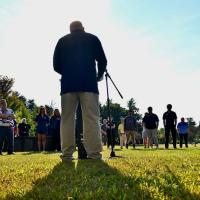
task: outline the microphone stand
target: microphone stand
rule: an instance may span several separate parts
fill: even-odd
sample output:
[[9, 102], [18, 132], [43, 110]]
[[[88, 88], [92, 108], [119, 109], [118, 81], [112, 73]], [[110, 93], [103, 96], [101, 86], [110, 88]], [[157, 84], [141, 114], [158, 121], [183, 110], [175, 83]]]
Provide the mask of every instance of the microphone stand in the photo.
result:
[[78, 159], [87, 159], [87, 153], [84, 147], [83, 142], [83, 129], [82, 116], [82, 112], [80, 102], [79, 102], [76, 112], [76, 124], [75, 128], [76, 127], [75, 131], [76, 135], [76, 145], [78, 148]]
[[105, 72], [106, 83], [107, 95], [107, 101], [108, 111], [109, 123], [109, 127], [111, 138], [111, 151], [110, 155], [111, 159], [113, 157], [118, 157], [120, 156], [116, 156], [114, 149], [114, 136], [111, 134], [113, 134], [112, 132], [111, 123], [111, 119], [110, 104], [109, 94], [108, 85], [108, 77], [112, 83], [117, 91], [121, 98], [123, 99], [123, 96], [122, 95], [113, 81], [107, 70]]

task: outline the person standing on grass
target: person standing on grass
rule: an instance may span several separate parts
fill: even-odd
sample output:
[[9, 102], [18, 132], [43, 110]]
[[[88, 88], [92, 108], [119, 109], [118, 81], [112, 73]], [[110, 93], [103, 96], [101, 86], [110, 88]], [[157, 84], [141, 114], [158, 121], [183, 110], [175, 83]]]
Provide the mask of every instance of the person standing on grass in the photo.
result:
[[37, 124], [36, 127], [37, 143], [38, 147], [38, 151], [45, 151], [46, 143], [46, 137], [48, 133], [49, 119], [49, 117], [47, 116], [45, 107], [41, 106], [39, 110], [39, 114], [36, 116], [36, 120], [35, 120]]
[[159, 145], [158, 143], [158, 139], [157, 135], [159, 122], [158, 116], [151, 111], [153, 111], [152, 107], [148, 107], [148, 114], [145, 115], [143, 119], [143, 123], [146, 130], [147, 135], [149, 140], [149, 145], [150, 145], [152, 149], [154, 143], [157, 149]]
[[163, 122], [165, 130], [165, 148], [168, 149], [169, 145], [169, 136], [170, 132], [171, 132], [173, 140], [173, 146], [175, 150], [176, 148], [176, 135], [177, 131], [176, 133], [177, 116], [175, 112], [173, 111], [172, 110], [172, 106], [173, 105], [169, 104], [167, 106], [167, 113], [166, 111], [163, 115]]
[[104, 147], [107, 143], [107, 119], [103, 119], [103, 123], [101, 125], [101, 131], [102, 141], [102, 145], [104, 145]]
[[[142, 128], [143, 126], [142, 135], [143, 140], [144, 148], [149, 148], [149, 140], [145, 126], [145, 125], [142, 121]], [[149, 113], [145, 113], [145, 116], [149, 115], [147, 114]]]
[[31, 126], [27, 123], [26, 118], [23, 118], [21, 122], [20, 124], [19, 122], [18, 129], [18, 136], [21, 137], [25, 137], [29, 136], [29, 132], [31, 128]]
[[137, 131], [137, 123], [136, 119], [134, 115], [134, 110], [129, 110], [128, 115], [125, 117], [124, 122], [124, 130], [126, 134], [127, 138], [126, 148], [128, 149], [129, 141], [130, 137], [131, 138], [133, 147], [134, 149], [135, 147], [136, 142], [135, 139]]
[[113, 120], [113, 119], [113, 118], [111, 115], [110, 120], [108, 116], [107, 123], [107, 148], [108, 148], [113, 145], [113, 149], [115, 145], [115, 124]]
[[50, 120], [50, 130], [52, 138], [52, 140], [53, 150], [60, 151], [61, 151], [60, 136], [60, 124], [61, 118], [59, 109], [55, 109], [53, 115]]
[[21, 148], [23, 152], [25, 149], [25, 141], [26, 137], [30, 136], [29, 135], [29, 132], [31, 128], [31, 126], [27, 123], [26, 118], [23, 118], [21, 122], [20, 124], [19, 122], [18, 129], [18, 134], [17, 134], [20, 138], [21, 144]]
[[14, 122], [13, 129], [13, 133], [14, 137], [18, 137], [18, 125], [16, 119], [14, 119], [13, 122]]
[[185, 143], [185, 147], [188, 148], [188, 132], [189, 126], [187, 122], [185, 122], [185, 120], [182, 116], [181, 120], [182, 121], [178, 123], [177, 128], [179, 134], [180, 142], [180, 148], [182, 148], [183, 140], [184, 138]]
[[120, 146], [122, 150], [124, 145], [126, 148], [126, 135], [124, 129], [124, 118], [119, 119], [121, 120], [121, 122], [118, 127], [118, 133], [120, 137]]
[[7, 103], [5, 99], [1, 99], [0, 102], [0, 155], [2, 155], [3, 146], [5, 142], [6, 139], [7, 141], [7, 150], [9, 155], [14, 153], [14, 136], [13, 131], [14, 121], [12, 121], [16, 118], [14, 113], [12, 109], [8, 108], [7, 107]]
[[[100, 41], [95, 35], [85, 32], [83, 25], [80, 21], [73, 21], [70, 25], [70, 33], [59, 39], [54, 52], [53, 65], [55, 71], [61, 75], [61, 106], [62, 110], [61, 115], [61, 144], [62, 152], [61, 159], [64, 161], [69, 161], [73, 159], [73, 153], [75, 149], [75, 114], [77, 107], [79, 101], [81, 106], [83, 121], [83, 143], [89, 159], [101, 159], [102, 155], [101, 154], [102, 149], [100, 131], [100, 120], [99, 100], [98, 81], [102, 80], [107, 65], [107, 61]], [[97, 64], [98, 71], [95, 69]]]

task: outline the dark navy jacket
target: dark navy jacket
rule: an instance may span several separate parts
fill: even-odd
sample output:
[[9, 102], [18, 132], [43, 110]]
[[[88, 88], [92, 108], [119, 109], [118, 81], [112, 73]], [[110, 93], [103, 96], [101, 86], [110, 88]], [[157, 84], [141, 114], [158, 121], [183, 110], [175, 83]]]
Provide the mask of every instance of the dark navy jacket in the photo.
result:
[[[95, 36], [89, 33], [84, 32], [79, 30], [80, 31], [75, 31], [61, 38], [58, 42], [55, 49], [54, 54], [53, 62], [54, 70], [60, 74], [61, 74], [61, 95], [70, 92], [91, 92], [98, 93], [97, 78], [102, 77], [104, 72], [106, 68], [107, 62], [100, 40]], [[96, 63], [97, 61], [98, 75], [96, 69]]]
[[128, 131], [132, 130], [135, 130], [136, 132], [137, 128], [137, 122], [135, 117], [133, 116], [127, 115], [129, 116], [125, 117], [124, 122], [124, 130], [126, 131], [130, 130]]

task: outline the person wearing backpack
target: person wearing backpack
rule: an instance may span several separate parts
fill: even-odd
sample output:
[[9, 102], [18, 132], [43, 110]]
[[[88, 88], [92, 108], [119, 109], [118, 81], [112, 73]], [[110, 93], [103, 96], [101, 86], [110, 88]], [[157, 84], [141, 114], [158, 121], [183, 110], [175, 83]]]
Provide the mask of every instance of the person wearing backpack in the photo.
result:
[[137, 125], [136, 118], [134, 116], [134, 112], [133, 110], [129, 110], [128, 115], [125, 117], [124, 122], [124, 130], [126, 134], [127, 138], [126, 148], [128, 149], [129, 141], [130, 137], [132, 141], [133, 148], [135, 148], [135, 138], [137, 131]]

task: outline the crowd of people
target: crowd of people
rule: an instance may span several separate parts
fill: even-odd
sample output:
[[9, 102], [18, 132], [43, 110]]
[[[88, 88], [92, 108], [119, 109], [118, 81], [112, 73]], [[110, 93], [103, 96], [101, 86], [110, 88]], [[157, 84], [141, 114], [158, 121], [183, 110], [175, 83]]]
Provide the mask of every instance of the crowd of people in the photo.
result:
[[55, 109], [50, 119], [48, 115], [47, 115], [45, 107], [41, 106], [39, 110], [39, 114], [37, 115], [35, 120], [36, 122], [36, 131], [37, 139], [38, 151], [45, 151], [46, 143], [46, 139], [47, 135], [51, 135], [52, 136], [53, 148], [54, 150], [61, 151], [60, 138], [60, 125], [61, 117], [59, 109]]
[[[25, 138], [30, 136], [30, 133], [31, 127], [27, 122], [26, 118], [21, 119], [21, 123], [17, 124], [16, 119], [16, 117], [12, 109], [11, 109], [7, 107], [7, 103], [5, 99], [1, 99], [0, 102], [0, 155], [2, 155], [3, 147], [5, 142], [6, 142], [7, 150], [8, 154], [13, 154], [14, 150], [14, 137], [20, 137], [21, 140], [24, 145], [25, 141]], [[37, 138], [37, 145], [38, 151], [45, 151], [46, 145], [47, 136], [51, 136], [52, 138], [52, 149], [56, 151], [61, 151], [60, 138], [60, 125], [61, 117], [59, 109], [54, 109], [53, 115], [50, 117], [46, 114], [46, 110], [45, 107], [41, 106], [37, 115], [35, 119], [36, 125], [36, 130], [35, 134]]]
[[[172, 105], [168, 103], [167, 107], [167, 111], [163, 115], [163, 123], [165, 130], [165, 148], [168, 149], [169, 147], [169, 138], [171, 132], [173, 143], [173, 148], [176, 149], [177, 145], [177, 131], [179, 136], [180, 142], [180, 149], [183, 145], [183, 138], [185, 143], [185, 147], [188, 147], [188, 134], [189, 126], [187, 122], [185, 122], [185, 118], [182, 117], [180, 122], [177, 125], [177, 117], [176, 113], [172, 109]], [[159, 149], [158, 133], [159, 119], [157, 115], [153, 111], [153, 107], [147, 107], [147, 111], [142, 119], [142, 135], [144, 148], [153, 148], [153, 146]], [[129, 144], [133, 144], [132, 145], [134, 149], [136, 146], [136, 136], [138, 132], [138, 123], [133, 110], [129, 110], [128, 114], [125, 118], [121, 118], [117, 129], [118, 131], [119, 140], [120, 140], [119, 144], [121, 148], [125, 147], [128, 149]], [[116, 140], [115, 128], [115, 124], [112, 117], [109, 119], [103, 119], [103, 122], [101, 126], [102, 144], [107, 145], [108, 149], [111, 145], [115, 146]], [[112, 136], [111, 134], [112, 131]]]
[[[116, 142], [116, 129], [119, 137], [119, 144], [121, 148], [125, 147], [128, 149], [130, 143], [135, 149], [136, 145], [136, 136], [138, 129], [138, 123], [133, 110], [129, 110], [128, 114], [125, 118], [121, 117], [120, 119], [120, 123], [117, 128], [113, 118], [113, 117], [102, 120], [101, 127], [101, 135], [102, 145], [107, 146], [108, 149], [113, 145], [114, 149]], [[30, 135], [31, 126], [27, 123], [26, 118], [21, 119], [23, 120], [17, 125], [15, 118], [17, 118], [11, 108], [7, 108], [7, 103], [5, 99], [1, 99], [0, 102], [0, 154], [2, 154], [2, 150], [4, 141], [7, 140], [7, 148], [8, 154], [13, 154], [14, 148], [14, 137], [21, 137], [22, 141], [26, 137]], [[52, 116], [50, 117], [47, 115], [45, 107], [41, 106], [35, 120], [36, 122], [36, 129], [37, 143], [38, 151], [45, 151], [46, 143], [46, 138], [49, 134], [52, 138], [52, 143], [53, 149], [57, 151], [61, 151], [60, 132], [60, 127], [61, 117], [59, 109], [55, 109]], [[169, 138], [171, 132], [173, 143], [173, 148], [176, 149], [177, 145], [177, 132], [178, 132], [180, 143], [180, 149], [183, 145], [183, 139], [185, 143], [185, 147], [188, 147], [188, 131], [189, 127], [187, 122], [185, 122], [185, 118], [182, 117], [180, 122], [177, 125], [177, 117], [176, 113], [172, 109], [172, 105], [168, 103], [167, 107], [167, 111], [163, 115], [163, 123], [165, 130], [165, 148], [168, 149], [169, 147]], [[148, 107], [147, 111], [142, 119], [142, 128], [143, 126], [142, 135], [144, 148], [151, 148], [155, 145], [156, 148], [159, 148], [158, 135], [159, 118], [153, 111], [153, 107]]]

